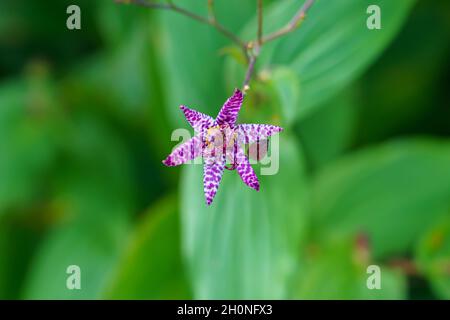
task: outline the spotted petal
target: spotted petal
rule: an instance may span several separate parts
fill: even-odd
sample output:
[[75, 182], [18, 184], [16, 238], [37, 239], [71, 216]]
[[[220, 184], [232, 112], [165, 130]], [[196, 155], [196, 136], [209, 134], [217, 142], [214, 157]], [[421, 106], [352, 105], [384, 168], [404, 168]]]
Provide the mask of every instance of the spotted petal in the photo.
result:
[[258, 179], [253, 169], [250, 164], [248, 159], [245, 154], [242, 148], [238, 146], [236, 156], [236, 169], [242, 180], [245, 184], [257, 191], [259, 191], [260, 186], [259, 183]]
[[163, 162], [166, 166], [176, 166], [187, 162], [188, 161], [193, 159], [202, 154], [202, 138], [199, 136], [196, 136], [176, 147], [172, 152]]
[[270, 136], [283, 130], [283, 128], [276, 126], [264, 124], [239, 124], [237, 127], [238, 139], [239, 143], [249, 144], [255, 142], [259, 140], [263, 140]]
[[216, 194], [221, 180], [225, 165], [225, 157], [224, 155], [214, 161], [209, 160], [211, 159], [205, 159], [203, 180], [204, 184], [204, 192], [207, 205], [211, 204]]
[[202, 113], [195, 110], [189, 108], [181, 104], [180, 108], [183, 112], [185, 116], [186, 119], [189, 123], [194, 129], [196, 133], [198, 133], [202, 132], [210, 127], [214, 126], [214, 119], [208, 115]]
[[234, 93], [225, 103], [221, 109], [216, 119], [216, 123], [219, 125], [224, 125], [226, 124], [233, 128], [235, 125], [237, 117], [243, 101], [243, 94], [240, 90], [236, 89]]

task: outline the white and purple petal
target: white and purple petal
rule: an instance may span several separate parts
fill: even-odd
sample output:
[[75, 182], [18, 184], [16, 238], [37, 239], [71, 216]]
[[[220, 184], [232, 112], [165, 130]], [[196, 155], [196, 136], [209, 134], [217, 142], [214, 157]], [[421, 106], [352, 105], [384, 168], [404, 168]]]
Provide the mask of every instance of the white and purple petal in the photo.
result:
[[203, 144], [201, 136], [194, 136], [194, 137], [176, 147], [168, 157], [164, 161], [163, 159], [163, 164], [167, 166], [176, 166], [182, 164], [199, 156], [202, 154]]
[[234, 128], [238, 114], [242, 104], [243, 100], [243, 93], [238, 89], [236, 89], [233, 95], [225, 102], [220, 111], [216, 119], [216, 124], [221, 125], [228, 125], [232, 128]]
[[214, 126], [214, 119], [208, 115], [202, 113], [195, 110], [189, 108], [181, 104], [180, 108], [183, 112], [185, 116], [186, 119], [189, 123], [194, 129], [196, 133], [198, 133], [202, 132], [210, 127]]
[[214, 160], [216, 161], [211, 161], [211, 159], [205, 159], [204, 168], [203, 166], [204, 172], [203, 178], [205, 199], [207, 206], [211, 204], [216, 194], [224, 171], [225, 164], [224, 155], [219, 159]]
[[239, 124], [236, 129], [238, 136], [238, 140], [240, 144], [249, 144], [260, 140], [264, 140], [276, 133], [280, 132], [284, 129], [278, 126], [263, 124]]
[[259, 181], [244, 152], [242, 148], [238, 146], [235, 158], [236, 158], [236, 169], [243, 182], [251, 188], [259, 192], [260, 186]]

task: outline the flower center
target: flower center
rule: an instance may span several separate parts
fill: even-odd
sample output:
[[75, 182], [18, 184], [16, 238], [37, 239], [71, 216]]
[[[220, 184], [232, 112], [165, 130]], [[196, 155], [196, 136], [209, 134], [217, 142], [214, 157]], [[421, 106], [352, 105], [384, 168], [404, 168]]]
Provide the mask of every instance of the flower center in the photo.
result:
[[223, 135], [221, 129], [219, 125], [216, 126], [208, 128], [206, 133], [205, 142], [208, 147], [219, 146], [224, 143], [223, 142]]
[[213, 127], [208, 128], [205, 133], [205, 140], [206, 154], [211, 154], [209, 155], [216, 156], [222, 154], [227, 154], [230, 160], [234, 157], [235, 149], [235, 143], [237, 140], [237, 132], [228, 125], [218, 125]]

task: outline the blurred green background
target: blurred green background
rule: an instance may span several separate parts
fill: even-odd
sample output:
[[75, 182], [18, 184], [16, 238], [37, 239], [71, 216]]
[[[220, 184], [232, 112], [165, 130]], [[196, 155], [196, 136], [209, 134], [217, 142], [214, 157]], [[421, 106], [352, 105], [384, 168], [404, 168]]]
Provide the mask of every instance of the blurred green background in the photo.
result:
[[[280, 124], [286, 129], [280, 136], [280, 171], [274, 176], [259, 176], [262, 187], [259, 194], [245, 186], [234, 172], [227, 171], [211, 208], [204, 204], [201, 166], [164, 167], [161, 163], [177, 142], [171, 141], [171, 131], [177, 128], [189, 128], [177, 106], [183, 104], [214, 116], [235, 87], [242, 83], [244, 71], [237, 49], [215, 30], [173, 13], [115, 4], [112, 0], [0, 1], [0, 299], [179, 299], [230, 299], [450, 299], [450, 106], [449, 101], [450, 59], [450, 2], [445, 0], [318, 0], [299, 30], [264, 47], [257, 66], [258, 73], [237, 121]], [[246, 39], [254, 38], [256, 1], [216, 0], [217, 16], [222, 23]], [[265, 1], [265, 33], [272, 31], [287, 23], [302, 0]], [[382, 30], [366, 29], [367, 5], [378, 4], [382, 11]], [[66, 29], [66, 7], [71, 4], [80, 5], [82, 30]], [[381, 290], [367, 290], [367, 268], [372, 263], [381, 267]], [[67, 266], [78, 265], [81, 269], [81, 290], [66, 289]], [[206, 0], [183, 0], [176, 3], [206, 16]]]

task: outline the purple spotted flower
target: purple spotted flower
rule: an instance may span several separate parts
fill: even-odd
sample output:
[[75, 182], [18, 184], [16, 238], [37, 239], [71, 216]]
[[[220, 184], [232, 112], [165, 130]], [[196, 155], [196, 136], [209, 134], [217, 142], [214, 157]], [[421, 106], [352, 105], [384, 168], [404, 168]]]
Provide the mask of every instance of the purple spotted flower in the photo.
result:
[[204, 171], [203, 179], [206, 202], [210, 206], [215, 196], [225, 168], [237, 171], [243, 182], [250, 187], [258, 191], [260, 187], [258, 179], [244, 152], [243, 145], [257, 142], [283, 130], [281, 127], [263, 124], [236, 124], [236, 120], [243, 101], [243, 94], [240, 90], [236, 89], [232, 97], [227, 100], [221, 109], [216, 119], [194, 110], [190, 109], [185, 106], [180, 106], [188, 122], [195, 129], [195, 136], [189, 140], [176, 147], [172, 152], [163, 162], [166, 166], [176, 166], [198, 157], [203, 156]]

